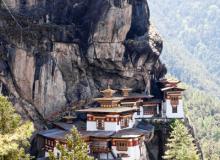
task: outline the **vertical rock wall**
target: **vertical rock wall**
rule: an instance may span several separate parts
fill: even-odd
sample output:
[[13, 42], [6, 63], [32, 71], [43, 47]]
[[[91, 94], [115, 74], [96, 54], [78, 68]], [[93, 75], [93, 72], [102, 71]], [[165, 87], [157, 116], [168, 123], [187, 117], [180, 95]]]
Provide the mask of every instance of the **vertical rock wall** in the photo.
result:
[[24, 0], [20, 1], [4, 0], [17, 21], [16, 23], [2, 3], [0, 11], [0, 65], [1, 73], [0, 80], [4, 85], [4, 94], [9, 95], [19, 112], [26, 118], [31, 119], [37, 123], [44, 123], [46, 119], [55, 112], [82, 100], [89, 102], [91, 98], [99, 95], [99, 90], [107, 87], [107, 82], [112, 81], [111, 86], [116, 89], [126, 86], [131, 87], [137, 92], [149, 92], [155, 90], [154, 81], [161, 77], [166, 73], [166, 69], [159, 59], [162, 48], [162, 40], [149, 22], [149, 12], [148, 5], [146, 0], [45, 0]]

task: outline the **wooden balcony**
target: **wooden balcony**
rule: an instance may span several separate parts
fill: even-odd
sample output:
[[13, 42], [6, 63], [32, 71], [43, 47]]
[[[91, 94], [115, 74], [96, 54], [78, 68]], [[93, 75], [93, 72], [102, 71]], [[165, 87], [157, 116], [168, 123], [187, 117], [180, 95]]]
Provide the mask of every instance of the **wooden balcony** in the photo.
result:
[[102, 146], [92, 146], [90, 147], [91, 151], [91, 152], [96, 153], [106, 153], [110, 152], [110, 148]]
[[156, 111], [152, 110], [147, 110], [149, 111], [144, 111], [144, 115], [151, 115], [155, 116], [157, 114]]

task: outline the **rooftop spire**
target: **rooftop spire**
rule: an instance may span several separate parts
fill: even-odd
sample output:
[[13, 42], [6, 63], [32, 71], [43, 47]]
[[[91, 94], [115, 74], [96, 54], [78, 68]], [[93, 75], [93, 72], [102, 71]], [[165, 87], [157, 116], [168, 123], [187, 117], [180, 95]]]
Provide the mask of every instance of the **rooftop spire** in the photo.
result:
[[124, 98], [125, 97], [129, 96], [129, 92], [133, 89], [125, 87], [121, 89], [123, 93]]
[[111, 98], [116, 91], [117, 90], [113, 90], [111, 89], [109, 84], [108, 83], [108, 88], [99, 92], [103, 93], [105, 98]]

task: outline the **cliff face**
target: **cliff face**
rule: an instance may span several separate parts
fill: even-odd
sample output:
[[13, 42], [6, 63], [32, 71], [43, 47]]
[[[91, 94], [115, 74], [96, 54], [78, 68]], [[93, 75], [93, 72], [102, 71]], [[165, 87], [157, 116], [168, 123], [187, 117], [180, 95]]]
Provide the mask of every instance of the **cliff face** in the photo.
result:
[[[9, 0], [5, 0], [6, 4], [2, 3], [0, 14], [0, 62], [2, 89], [3, 94], [10, 96], [16, 108], [23, 116], [36, 122], [36, 124], [41, 123], [53, 113], [82, 100], [87, 101], [99, 94], [99, 90], [107, 87], [108, 82], [112, 82], [111, 87], [118, 89], [124, 86], [131, 87], [137, 92], [141, 92], [145, 91], [149, 93], [154, 86], [152, 82], [164, 75], [167, 72], [165, 66], [160, 62], [159, 58], [162, 48], [162, 40], [150, 24], [149, 19], [149, 12], [148, 5], [146, 0], [42, 0], [25, 0], [19, 1]], [[5, 8], [9, 7], [12, 15]]]

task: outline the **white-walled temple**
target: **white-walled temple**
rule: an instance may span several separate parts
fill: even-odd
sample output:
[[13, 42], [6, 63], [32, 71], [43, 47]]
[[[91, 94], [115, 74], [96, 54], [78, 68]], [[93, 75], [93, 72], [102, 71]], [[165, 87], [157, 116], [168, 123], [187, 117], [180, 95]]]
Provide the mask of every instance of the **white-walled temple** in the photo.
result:
[[156, 98], [152, 96], [144, 95], [130, 94], [131, 88], [125, 88], [121, 89], [122, 93], [122, 96], [114, 96], [115, 90], [110, 89], [110, 87], [100, 92], [103, 93], [103, 97], [93, 99], [98, 105], [89, 108], [77, 110], [76, 112], [81, 115], [82, 114], [86, 116], [86, 122], [78, 121], [74, 122], [69, 116], [64, 117], [65, 122], [60, 122], [54, 123], [54, 129], [43, 131], [38, 134], [44, 149], [44, 156], [48, 157], [48, 151], [52, 150], [59, 158], [60, 154], [56, 148], [56, 144], [59, 143], [65, 144], [65, 136], [70, 132], [71, 128], [76, 127], [89, 147], [89, 154], [98, 159], [112, 159], [133, 160], [139, 160], [143, 159], [145, 148], [145, 143], [148, 143], [153, 138], [154, 132], [154, 127], [150, 123], [146, 123], [139, 125], [144, 120], [155, 120], [153, 119], [167, 120], [179, 118], [184, 118], [182, 96], [183, 88], [178, 87], [179, 81], [176, 81], [164, 79], [158, 82], [161, 90], [162, 98]]
[[110, 147], [109, 149], [113, 156], [111, 158], [119, 158], [127, 160], [139, 160], [143, 154], [142, 152], [145, 141], [149, 141], [149, 139], [153, 133], [153, 130], [146, 130], [135, 127], [135, 113], [137, 112], [138, 108], [134, 100], [133, 105], [126, 105], [126, 100], [121, 106], [121, 101], [129, 97], [128, 92], [129, 89], [123, 89], [123, 97], [113, 97], [114, 90], [109, 88], [100, 92], [104, 93], [104, 97], [96, 98], [95, 101], [99, 103], [100, 107], [95, 108], [91, 108], [79, 110], [76, 112], [87, 113], [86, 129], [87, 131], [94, 132], [100, 131], [100, 133], [105, 134], [111, 132], [113, 134], [105, 139], [103, 139], [96, 143], [96, 147], [91, 147], [91, 151], [97, 158], [102, 159], [110, 159], [111, 154], [107, 153], [103, 153], [97, 148], [103, 148], [103, 143], [108, 141]]
[[183, 102], [182, 99], [182, 92], [186, 89], [179, 87], [178, 86], [178, 85], [180, 82], [181, 81], [171, 80], [164, 79], [159, 82], [162, 84], [163, 88], [161, 88], [161, 90], [163, 93], [162, 110], [162, 116], [168, 118], [184, 118]]

